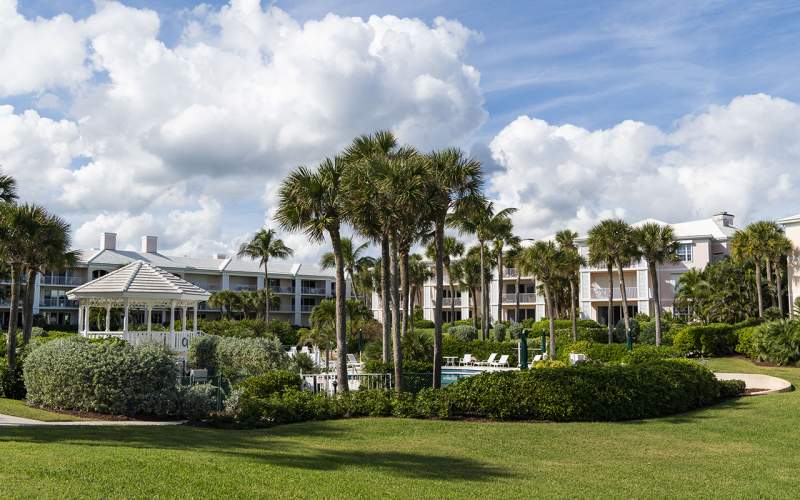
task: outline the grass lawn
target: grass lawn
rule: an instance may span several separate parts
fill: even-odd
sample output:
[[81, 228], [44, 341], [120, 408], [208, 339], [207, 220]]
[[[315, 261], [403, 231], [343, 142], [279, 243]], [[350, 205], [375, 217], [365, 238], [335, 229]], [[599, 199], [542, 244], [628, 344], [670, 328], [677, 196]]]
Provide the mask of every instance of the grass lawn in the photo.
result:
[[26, 405], [24, 401], [0, 398], [0, 414], [2, 414], [48, 422], [69, 421], [83, 420], [81, 418], [65, 414], [52, 412], [30, 407]]
[[[394, 419], [364, 419], [298, 424], [264, 430], [234, 431], [186, 427], [146, 428], [0, 428], [0, 446], [5, 460], [0, 472], [0, 497], [191, 497], [372, 498], [388, 496], [410, 498], [550, 497], [663, 498], [690, 497], [795, 497], [800, 459], [797, 449], [797, 417], [800, 413], [800, 392], [795, 392], [739, 399], [705, 410], [662, 419], [622, 423], [504, 423], [421, 421]], [[759, 368], [743, 360], [723, 359], [709, 362], [713, 369], [772, 373], [800, 384], [800, 369]]]

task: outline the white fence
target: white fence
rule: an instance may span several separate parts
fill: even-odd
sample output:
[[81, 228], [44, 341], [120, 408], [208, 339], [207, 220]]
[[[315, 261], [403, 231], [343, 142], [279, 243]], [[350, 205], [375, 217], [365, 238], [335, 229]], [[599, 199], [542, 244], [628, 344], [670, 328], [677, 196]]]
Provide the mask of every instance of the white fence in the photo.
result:
[[[388, 389], [392, 388], [392, 376], [390, 373], [364, 374], [348, 373], [347, 377], [349, 390], [370, 389]], [[304, 390], [332, 395], [339, 391], [339, 385], [336, 373], [327, 373], [325, 374], [310, 374], [302, 375], [303, 379], [303, 386]]]
[[150, 331], [130, 331], [126, 332], [89, 332], [82, 335], [88, 338], [118, 338], [127, 341], [133, 345], [152, 344], [160, 344], [178, 353], [183, 353], [187, 352], [192, 338], [203, 335], [202, 332], [182, 331], [170, 332]]

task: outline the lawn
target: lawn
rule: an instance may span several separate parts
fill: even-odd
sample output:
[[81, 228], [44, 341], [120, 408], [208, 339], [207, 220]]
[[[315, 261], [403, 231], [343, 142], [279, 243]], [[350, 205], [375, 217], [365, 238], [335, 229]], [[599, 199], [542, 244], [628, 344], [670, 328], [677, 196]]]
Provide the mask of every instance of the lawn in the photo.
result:
[[24, 401], [0, 398], [0, 414], [8, 415], [48, 422], [69, 421], [83, 420], [81, 418], [66, 414], [51, 412], [27, 406]]
[[[623, 423], [504, 423], [421, 421], [394, 419], [363, 419], [299, 424], [258, 431], [234, 431], [186, 427], [148, 428], [0, 428], [0, 444], [5, 460], [0, 472], [0, 497], [195, 497], [370, 498], [386, 496], [411, 498], [548, 497], [724, 497], [795, 497], [800, 458], [796, 448], [800, 392], [738, 399], [709, 409], [663, 419]], [[713, 369], [773, 373], [800, 384], [800, 369], [759, 368], [743, 360], [712, 360]]]

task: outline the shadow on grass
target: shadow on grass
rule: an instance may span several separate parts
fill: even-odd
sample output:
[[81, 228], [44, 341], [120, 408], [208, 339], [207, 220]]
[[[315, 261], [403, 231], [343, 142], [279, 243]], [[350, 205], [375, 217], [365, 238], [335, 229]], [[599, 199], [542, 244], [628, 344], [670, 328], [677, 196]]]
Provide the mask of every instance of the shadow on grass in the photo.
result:
[[753, 402], [751, 397], [741, 397], [734, 399], [729, 399], [713, 405], [696, 409], [683, 413], [668, 416], [656, 417], [646, 419], [610, 422], [617, 425], [636, 425], [660, 422], [675, 424], [693, 424], [709, 420], [725, 418], [727, 414], [721, 414], [709, 413], [709, 410], [716, 410], [735, 411], [751, 409]]

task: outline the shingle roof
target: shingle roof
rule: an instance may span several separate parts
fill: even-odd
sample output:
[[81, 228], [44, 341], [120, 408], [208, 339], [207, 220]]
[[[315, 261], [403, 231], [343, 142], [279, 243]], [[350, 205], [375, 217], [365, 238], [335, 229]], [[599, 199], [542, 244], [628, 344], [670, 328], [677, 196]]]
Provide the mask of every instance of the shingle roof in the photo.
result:
[[210, 297], [210, 293], [203, 289], [147, 262], [140, 260], [131, 263], [67, 292], [67, 296], [72, 300], [83, 298], [109, 297], [118, 298], [143, 298], [204, 301]]

